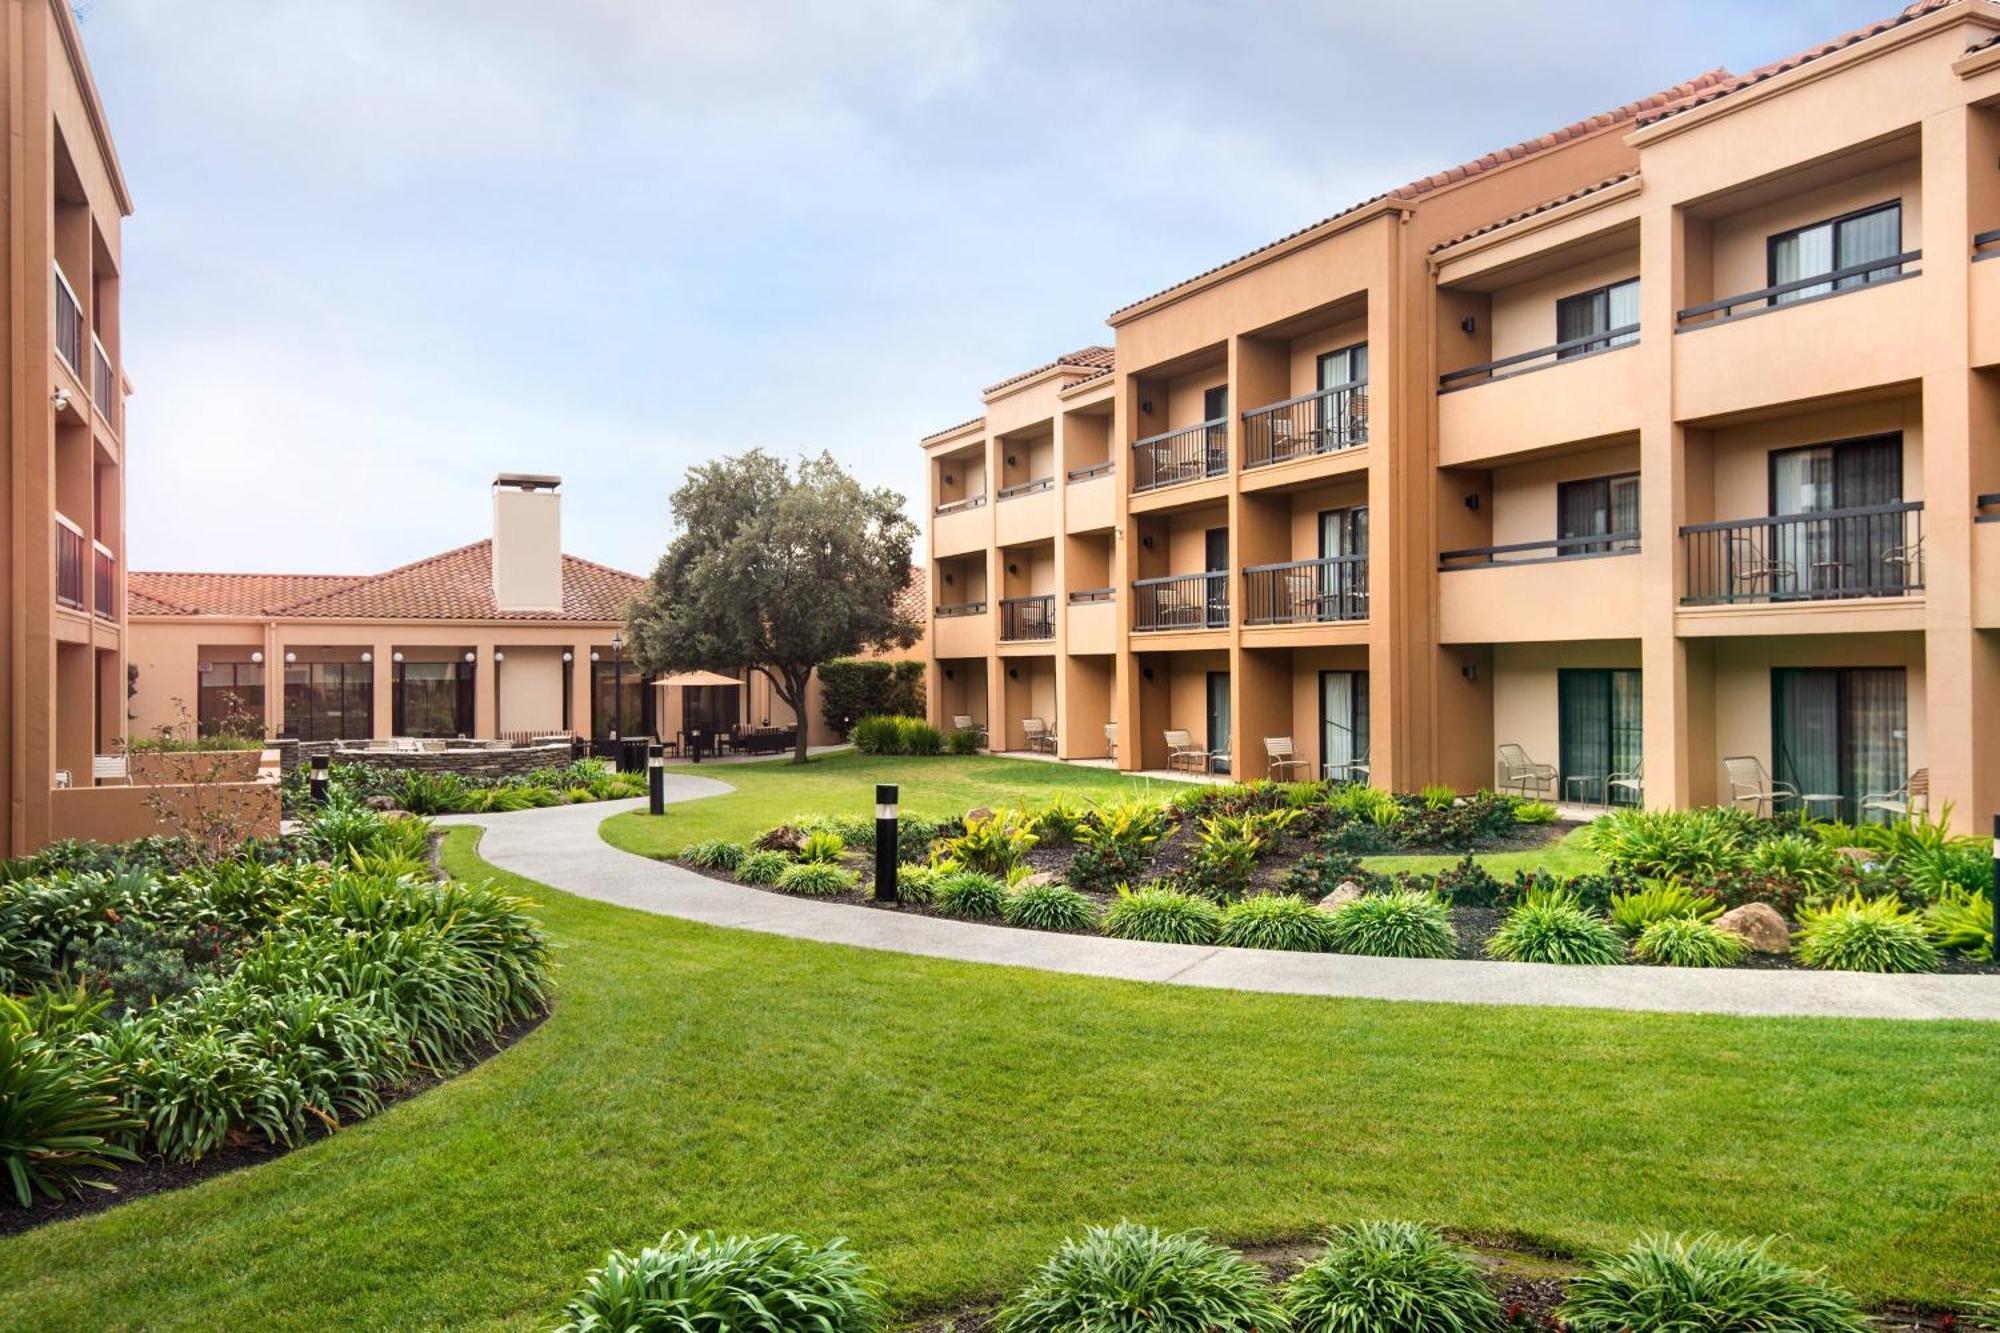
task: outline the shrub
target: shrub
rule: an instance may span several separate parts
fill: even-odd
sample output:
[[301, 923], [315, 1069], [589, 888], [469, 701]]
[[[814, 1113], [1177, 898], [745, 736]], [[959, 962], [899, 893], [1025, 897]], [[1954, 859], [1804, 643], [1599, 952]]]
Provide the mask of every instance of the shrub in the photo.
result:
[[1811, 896], [1835, 892], [1839, 888], [1843, 858], [1838, 851], [1820, 840], [1797, 833], [1791, 833], [1764, 840], [1751, 848], [1748, 855], [1749, 867], [1753, 872], [1772, 878], [1784, 880], [1796, 886], [1801, 896]]
[[1524, 825], [1545, 825], [1555, 823], [1560, 815], [1555, 805], [1548, 802], [1536, 800], [1522, 801], [1514, 807], [1513, 816], [1516, 823]]
[[1608, 911], [1614, 926], [1627, 937], [1637, 937], [1655, 923], [1671, 919], [1710, 920], [1721, 914], [1721, 906], [1711, 898], [1677, 883], [1667, 882], [1649, 884], [1640, 889], [1612, 895]]
[[81, 1172], [115, 1166], [116, 1161], [137, 1159], [113, 1140], [137, 1129], [140, 1122], [120, 1105], [107, 1077], [86, 1072], [33, 1030], [27, 1012], [13, 1000], [0, 995], [0, 1163], [21, 1207], [31, 1206], [37, 1194], [53, 1199], [89, 1184], [103, 1189], [110, 1186], [81, 1179]]
[[1494, 958], [1508, 961], [1592, 965], [1614, 964], [1624, 961], [1625, 947], [1615, 930], [1600, 916], [1583, 908], [1576, 898], [1564, 892], [1532, 895], [1515, 908], [1486, 944], [1487, 953]]
[[1387, 887], [1387, 878], [1363, 867], [1358, 857], [1339, 851], [1309, 853], [1295, 863], [1286, 873], [1283, 886], [1287, 892], [1317, 899], [1324, 897], [1346, 882], [1353, 882], [1365, 892], [1378, 891]]
[[1456, 789], [1446, 784], [1431, 784], [1422, 788], [1417, 797], [1425, 809], [1440, 810], [1449, 808], [1456, 803], [1458, 796]]
[[897, 869], [897, 884], [899, 901], [912, 904], [925, 905], [933, 902], [937, 883], [948, 871], [926, 864], [901, 863]]
[[1220, 903], [1229, 903], [1241, 897], [1249, 887], [1257, 859], [1258, 843], [1254, 836], [1230, 835], [1214, 820], [1209, 820], [1189, 860], [1183, 881], [1189, 890]]
[[1592, 822], [1588, 836], [1593, 847], [1611, 868], [1647, 878], [1669, 878], [1699, 883], [1747, 865], [1748, 857], [1742, 813], [1716, 808], [1690, 810], [1657, 810], [1621, 809]]
[[1990, 884], [1993, 876], [1991, 846], [1976, 840], [1965, 839], [1934, 846], [1917, 846], [1895, 857], [1895, 866], [1906, 876], [1913, 898], [1926, 903], [1939, 898], [1949, 890], [1976, 891]]
[[1053, 847], [1070, 845], [1086, 814], [1084, 808], [1059, 795], [1031, 814], [1028, 821], [1029, 827], [1039, 841], [1039, 845]]
[[846, 847], [846, 842], [840, 834], [827, 830], [821, 830], [809, 834], [800, 840], [796, 852], [796, 857], [800, 862], [833, 865], [838, 863]]
[[1802, 964], [1819, 969], [1895, 973], [1935, 971], [1941, 958], [1926, 933], [1922, 918], [1892, 898], [1868, 900], [1849, 895], [1822, 908], [1802, 909], [1798, 919], [1800, 931], [1794, 954]]
[[952, 729], [944, 735], [944, 743], [947, 753], [954, 755], [974, 755], [980, 750], [981, 735], [975, 728]]
[[1089, 929], [1095, 925], [1098, 911], [1096, 904], [1086, 896], [1062, 884], [1046, 883], [1023, 886], [1006, 895], [1002, 905], [1002, 916], [1011, 925], [1038, 929], [1071, 931]]
[[1472, 1333], [1503, 1327], [1503, 1312], [1476, 1263], [1431, 1227], [1405, 1221], [1366, 1221], [1334, 1231], [1324, 1251], [1285, 1285], [1279, 1298], [1293, 1333]]
[[1435, 892], [1447, 902], [1455, 905], [1471, 907], [1494, 906], [1498, 901], [1501, 889], [1500, 883], [1468, 854], [1454, 865], [1438, 872], [1434, 881]]
[[559, 1333], [641, 1333], [705, 1329], [720, 1333], [784, 1333], [792, 1328], [824, 1333], [875, 1333], [886, 1317], [881, 1288], [840, 1237], [817, 1247], [788, 1234], [754, 1237], [672, 1232], [634, 1256], [613, 1250], [567, 1307]]
[[971, 870], [962, 870], [939, 877], [935, 885], [932, 899], [938, 909], [948, 915], [976, 919], [995, 919], [1002, 915], [1008, 894], [1004, 882], [995, 876]]
[[1575, 1333], [1615, 1333], [1635, 1329], [1669, 1329], [1700, 1333], [1754, 1329], [1785, 1330], [1789, 1333], [1861, 1333], [1872, 1326], [1849, 1294], [1824, 1282], [1819, 1274], [1788, 1266], [1769, 1255], [1769, 1242], [1725, 1241], [1711, 1233], [1691, 1238], [1646, 1236], [1621, 1253], [1602, 1257], [1571, 1283], [1557, 1316]]
[[942, 751], [943, 737], [941, 731], [920, 717], [898, 717], [897, 722], [897, 734], [898, 752], [913, 756], [936, 756]]
[[1337, 813], [1348, 814], [1360, 821], [1385, 829], [1393, 830], [1403, 819], [1404, 809], [1392, 794], [1381, 789], [1361, 784], [1349, 784], [1337, 788], [1328, 798], [1328, 807]]
[[1325, 952], [1330, 946], [1332, 916], [1307, 899], [1289, 895], [1263, 895], [1245, 899], [1230, 906], [1224, 912], [1218, 937], [1218, 943], [1233, 947], [1312, 952]]
[[1329, 830], [1323, 844], [1328, 850], [1358, 856], [1382, 854], [1395, 851], [1399, 845], [1394, 826], [1385, 827], [1350, 815], [1338, 819]]
[[1359, 898], [1332, 912], [1328, 946], [1338, 953], [1399, 958], [1448, 958], [1457, 955], [1457, 939], [1447, 908], [1436, 896], [1426, 893], [1398, 891]]
[[1749, 946], [1741, 936], [1719, 929], [1708, 921], [1689, 917], [1668, 917], [1656, 920], [1644, 928], [1633, 945], [1633, 952], [1640, 961], [1656, 965], [1699, 968], [1727, 967], [1740, 963], [1749, 952]]
[[1950, 887], [1923, 910], [1924, 925], [1931, 938], [1942, 948], [1955, 950], [1974, 960], [1989, 961], [1994, 957], [1993, 913], [1989, 896], [1985, 893], [1974, 893], [1962, 888]]
[[678, 859], [684, 863], [699, 868], [735, 872], [748, 854], [742, 844], [716, 839], [711, 839], [690, 844], [681, 849]]
[[1208, 944], [1215, 941], [1222, 924], [1222, 910], [1205, 898], [1157, 886], [1134, 891], [1122, 887], [1100, 920], [1104, 934], [1117, 938], [1165, 943]]
[[829, 897], [851, 892], [858, 887], [859, 878], [856, 873], [830, 861], [800, 861], [783, 868], [775, 882], [775, 887], [784, 892], [802, 896]]
[[109, 997], [114, 1015], [150, 1007], [154, 1003], [187, 993], [213, 972], [227, 947], [228, 936], [215, 927], [198, 927], [192, 932], [160, 925], [135, 917], [126, 917], [90, 943], [76, 960], [75, 971], [95, 989]]
[[1099, 806], [1078, 825], [1073, 836], [1079, 847], [1067, 872], [1071, 883], [1081, 889], [1107, 890], [1137, 878], [1155, 846], [1167, 833], [1167, 818], [1159, 806], [1136, 798]]
[[1029, 830], [1015, 811], [1001, 810], [983, 819], [968, 821], [964, 833], [947, 841], [944, 853], [968, 869], [987, 874], [1004, 877], [1024, 862], [1028, 851], [1038, 843], [1037, 835]]
[[863, 718], [853, 726], [850, 737], [858, 752], [873, 755], [893, 755], [900, 752], [901, 740], [900, 720], [892, 715], [876, 715]]
[[830, 729], [841, 733], [848, 719], [863, 719], [877, 715], [904, 715], [920, 713], [924, 705], [924, 665], [919, 661], [887, 661], [869, 658], [836, 658], [820, 665], [817, 672], [821, 688], [823, 718]]
[[1066, 1239], [1023, 1289], [1004, 1305], [997, 1316], [1000, 1333], [1269, 1333], [1284, 1327], [1284, 1316], [1274, 1303], [1261, 1269], [1195, 1232], [1168, 1234], [1128, 1221], [1109, 1228], [1090, 1227], [1081, 1238]]
[[741, 882], [754, 885], [767, 886], [775, 884], [793, 861], [785, 853], [776, 851], [756, 851], [746, 855], [736, 868], [736, 875]]

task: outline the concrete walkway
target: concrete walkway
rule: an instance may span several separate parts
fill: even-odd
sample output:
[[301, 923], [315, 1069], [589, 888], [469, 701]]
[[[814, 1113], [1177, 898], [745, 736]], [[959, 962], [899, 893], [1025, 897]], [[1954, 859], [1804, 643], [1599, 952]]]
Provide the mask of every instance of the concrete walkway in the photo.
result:
[[[1039, 932], [797, 898], [736, 885], [618, 850], [600, 839], [598, 825], [612, 814], [643, 807], [644, 801], [618, 801], [506, 813], [443, 817], [438, 823], [483, 825], [480, 854], [494, 865], [573, 894], [706, 924], [934, 957], [1122, 979], [1254, 991], [1343, 997], [1484, 1004], [1517, 1004], [1675, 1012], [1925, 1019], [1962, 1018], [2000, 1021], [2000, 976], [1902, 976], [1754, 970], [1686, 970], [1639, 966], [1585, 967], [1444, 960], [1405, 960], [1145, 943]], [[725, 781], [671, 773], [668, 799], [682, 802], [732, 791]]]

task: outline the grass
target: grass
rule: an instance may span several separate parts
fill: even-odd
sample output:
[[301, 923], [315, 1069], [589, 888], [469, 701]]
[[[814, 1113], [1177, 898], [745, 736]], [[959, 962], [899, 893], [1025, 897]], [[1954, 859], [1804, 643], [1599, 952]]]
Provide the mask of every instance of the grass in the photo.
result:
[[531, 895], [561, 948], [557, 1011], [543, 1026], [482, 1067], [286, 1158], [0, 1242], [0, 1323], [41, 1330], [133, 1328], [546, 1327], [608, 1249], [652, 1244], [669, 1228], [845, 1236], [880, 1274], [900, 1315], [1014, 1290], [1064, 1235], [1127, 1217], [1241, 1244], [1307, 1236], [1363, 1217], [1402, 1216], [1556, 1247], [1624, 1246], [1645, 1230], [1783, 1234], [1776, 1251], [1877, 1299], [1944, 1302], [2000, 1284], [2000, 1208], [1983, 1168], [2000, 1150], [1989, 1101], [1998, 1028], [1987, 1024], [1764, 1019], [1384, 1003], [1152, 986], [851, 949], [698, 925], [571, 897], [494, 871], [476, 857], [474, 830], [453, 829], [444, 849], [450, 871]]
[[[1557, 876], [1574, 876], [1603, 870], [1603, 861], [1589, 846], [1586, 828], [1579, 827], [1548, 847], [1533, 850], [1475, 854], [1474, 860], [1497, 878], [1507, 880], [1517, 871], [1546, 870]], [[1384, 854], [1361, 858], [1367, 868], [1387, 873], [1402, 871], [1432, 873], [1449, 868], [1463, 859], [1462, 853], [1435, 855]]]
[[672, 805], [664, 821], [634, 812], [607, 820], [602, 834], [613, 846], [649, 857], [671, 856], [686, 844], [715, 838], [745, 843], [764, 830], [799, 815], [873, 816], [875, 783], [897, 782], [903, 812], [932, 817], [963, 814], [969, 809], [1040, 804], [1060, 794], [1075, 800], [1115, 798], [1150, 789], [1164, 797], [1182, 789], [1185, 784], [1150, 781], [1096, 768], [987, 756], [870, 756], [848, 751], [819, 757], [800, 767], [787, 760], [710, 766], [674, 765], [672, 773], [716, 778], [732, 785], [733, 793]]

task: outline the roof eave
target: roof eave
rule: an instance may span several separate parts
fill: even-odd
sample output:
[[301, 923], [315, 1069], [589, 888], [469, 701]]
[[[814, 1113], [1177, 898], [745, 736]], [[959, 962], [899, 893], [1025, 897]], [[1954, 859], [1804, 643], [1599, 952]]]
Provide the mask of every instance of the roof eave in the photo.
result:
[[94, 138], [122, 216], [132, 216], [133, 205], [109, 128], [108, 121], [84, 48], [80, 32], [67, 0], [49, 0], [67, 54], [74, 68]]

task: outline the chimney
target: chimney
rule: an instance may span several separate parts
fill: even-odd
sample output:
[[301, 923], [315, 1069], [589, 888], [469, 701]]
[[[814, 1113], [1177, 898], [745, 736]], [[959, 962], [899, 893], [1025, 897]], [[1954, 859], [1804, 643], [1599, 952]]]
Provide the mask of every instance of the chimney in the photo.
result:
[[495, 602], [501, 611], [561, 611], [563, 600], [559, 476], [501, 473], [493, 483], [492, 579]]

